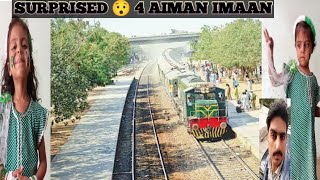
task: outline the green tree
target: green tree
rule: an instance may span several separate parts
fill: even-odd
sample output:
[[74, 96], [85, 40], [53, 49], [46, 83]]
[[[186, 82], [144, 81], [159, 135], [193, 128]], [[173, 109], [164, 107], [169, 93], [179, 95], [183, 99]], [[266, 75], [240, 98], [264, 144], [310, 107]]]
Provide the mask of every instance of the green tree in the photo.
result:
[[220, 27], [215, 27], [211, 28], [208, 26], [204, 26], [201, 33], [198, 42], [191, 42], [191, 47], [194, 53], [192, 59], [197, 60], [205, 60], [209, 59], [214, 63], [227, 68], [240, 68], [244, 71], [251, 70], [261, 63], [261, 21], [252, 19], [239, 19]]
[[87, 107], [87, 96], [89, 90], [97, 86], [102, 86], [111, 83], [111, 79], [115, 76], [115, 72], [121, 67], [129, 62], [130, 46], [127, 38], [117, 33], [109, 32], [100, 26], [100, 22], [92, 25], [81, 19], [53, 19], [51, 23], [51, 93], [52, 111], [57, 119], [63, 119], [68, 118]]

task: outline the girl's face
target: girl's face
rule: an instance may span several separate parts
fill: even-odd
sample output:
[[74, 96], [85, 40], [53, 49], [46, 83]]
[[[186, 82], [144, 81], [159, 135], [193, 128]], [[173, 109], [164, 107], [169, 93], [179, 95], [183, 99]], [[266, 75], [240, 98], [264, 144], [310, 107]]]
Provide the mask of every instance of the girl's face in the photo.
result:
[[300, 66], [305, 67], [309, 67], [309, 63], [310, 57], [313, 51], [313, 47], [312, 40], [311, 40], [309, 32], [306, 30], [301, 29], [297, 32], [296, 36], [296, 40], [295, 44], [297, 56]]
[[9, 73], [14, 79], [17, 78], [27, 79], [28, 75], [30, 71], [30, 65], [29, 67], [30, 58], [29, 41], [29, 37], [27, 33], [18, 22], [17, 24], [15, 24], [11, 30], [9, 37], [9, 48], [8, 46], [9, 54], [8, 52], [9, 57], [9, 61], [8, 63]]

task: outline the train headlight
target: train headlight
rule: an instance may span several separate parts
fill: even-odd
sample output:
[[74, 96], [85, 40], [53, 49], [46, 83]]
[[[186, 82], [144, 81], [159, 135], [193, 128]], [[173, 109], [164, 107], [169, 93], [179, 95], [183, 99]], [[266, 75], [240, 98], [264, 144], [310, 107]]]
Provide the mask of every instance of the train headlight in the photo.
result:
[[208, 132], [210, 132], [212, 129], [213, 128], [209, 125], [207, 125], [206, 130]]
[[193, 124], [192, 127], [192, 129], [197, 130], [199, 130], [199, 128], [198, 124]]
[[227, 127], [227, 123], [223, 122], [221, 123], [220, 124], [221, 129], [222, 128], [226, 128]]

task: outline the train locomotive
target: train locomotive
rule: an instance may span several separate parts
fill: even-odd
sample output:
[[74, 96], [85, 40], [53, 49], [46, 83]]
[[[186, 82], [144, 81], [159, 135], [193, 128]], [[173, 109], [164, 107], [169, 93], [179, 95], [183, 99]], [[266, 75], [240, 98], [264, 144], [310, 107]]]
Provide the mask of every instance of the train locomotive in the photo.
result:
[[158, 60], [158, 68], [160, 79], [161, 81], [168, 91], [176, 106], [179, 113], [180, 118], [187, 124], [188, 132], [192, 133], [197, 139], [202, 139], [221, 138], [227, 133], [228, 125], [227, 103], [224, 89], [214, 86], [214, 83], [205, 82], [197, 75], [190, 71], [186, 71], [183, 65], [179, 64], [169, 56], [170, 49], [167, 49], [163, 54], [163, 58]]

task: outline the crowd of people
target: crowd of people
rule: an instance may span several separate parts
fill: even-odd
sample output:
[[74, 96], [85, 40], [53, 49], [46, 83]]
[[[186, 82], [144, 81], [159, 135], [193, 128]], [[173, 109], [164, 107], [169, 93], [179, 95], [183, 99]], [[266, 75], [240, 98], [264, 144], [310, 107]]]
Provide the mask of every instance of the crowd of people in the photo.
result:
[[[210, 82], [214, 84], [215, 86], [220, 87], [222, 86], [222, 78], [225, 77], [229, 79], [233, 78], [232, 79], [232, 83], [233, 81], [232, 87], [227, 82], [226, 87], [226, 95], [228, 100], [234, 100], [241, 106], [244, 111], [255, 110], [256, 108], [256, 94], [253, 92], [252, 85], [255, 81], [251, 78], [249, 78], [249, 74], [247, 72], [245, 78], [245, 79], [247, 83], [247, 87], [246, 88], [243, 92], [239, 92], [239, 84], [238, 77], [239, 73], [237, 69], [232, 71], [232, 73], [223, 68], [215, 68], [211, 62], [205, 61], [204, 64], [200, 65], [196, 68], [194, 65], [188, 64], [188, 68], [194, 72], [195, 72], [196, 69], [200, 70], [201, 73], [206, 82]], [[258, 75], [256, 74], [254, 75], [256, 81], [258, 79]], [[233, 91], [233, 96], [232, 94]]]
[[[234, 91], [235, 99], [240, 106], [241, 104], [241, 106], [244, 111], [255, 110], [256, 108], [256, 95], [253, 91], [252, 86], [252, 80], [247, 77], [247, 89], [244, 90], [244, 92], [242, 92], [241, 96], [239, 96], [239, 92], [238, 87], [239, 89], [239, 83], [237, 79], [233, 78], [233, 87]], [[227, 88], [227, 96], [228, 100], [232, 100], [230, 84], [226, 84]]]

